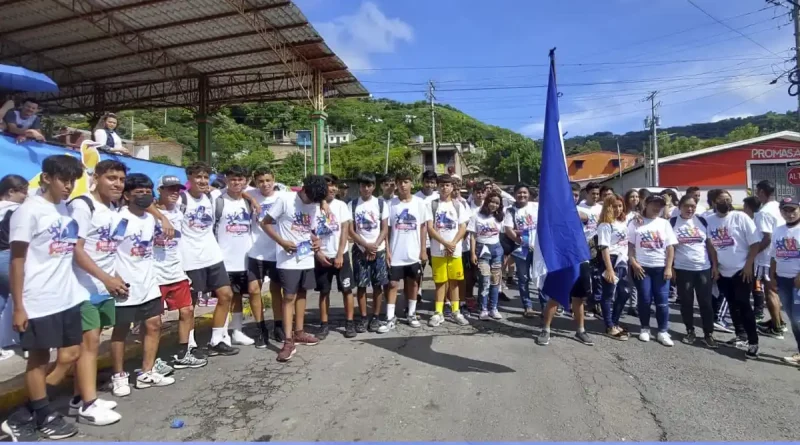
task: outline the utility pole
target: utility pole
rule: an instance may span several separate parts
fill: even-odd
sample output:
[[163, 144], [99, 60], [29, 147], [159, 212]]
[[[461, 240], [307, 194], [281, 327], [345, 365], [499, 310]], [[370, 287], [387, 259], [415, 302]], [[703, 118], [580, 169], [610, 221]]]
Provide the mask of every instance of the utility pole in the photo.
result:
[[437, 170], [438, 165], [437, 160], [436, 132], [435, 113], [435, 106], [434, 102], [435, 98], [434, 94], [435, 88], [434, 83], [430, 79], [429, 84], [428, 97], [430, 101], [431, 109], [431, 113], [432, 125], [431, 130], [432, 152], [433, 168], [435, 173]]
[[653, 182], [652, 186], [659, 187], [658, 147], [657, 134], [657, 127], [659, 123], [659, 116], [656, 115], [656, 110], [661, 104], [660, 102], [656, 103], [655, 99], [658, 94], [658, 91], [652, 91], [643, 101], [650, 101], [651, 105], [651, 116], [645, 121], [647, 125], [649, 125], [652, 135], [652, 144], [653, 152], [652, 156], [653, 164]]
[[517, 149], [516, 154], [517, 173], [518, 179], [518, 183], [520, 183], [522, 182], [521, 178], [521, 174], [520, 157], [519, 149]]
[[329, 173], [333, 174], [332, 169], [331, 153], [330, 144], [330, 127], [326, 125], [326, 139], [327, 153], [329, 168]]
[[391, 138], [391, 131], [388, 131], [387, 136], [387, 142], [385, 158], [385, 175], [388, 174], [389, 162], [389, 157]]
[[651, 168], [649, 163], [648, 156], [649, 149], [648, 148], [647, 143], [643, 142], [643, 149], [642, 151], [644, 155], [644, 164], [645, 180], [645, 184], [648, 185], [650, 184], [650, 168]]
[[[796, 68], [795, 66], [796, 76], [800, 74], [800, 3], [794, 0], [792, 14], [794, 25]], [[798, 121], [798, 128], [800, 128], [800, 94], [797, 95], [798, 105], [797, 115]]]
[[131, 140], [133, 140], [135, 139], [134, 128], [134, 124], [135, 124], [134, 120], [134, 116], [132, 113], [131, 118], [131, 130], [130, 132], [131, 136]]

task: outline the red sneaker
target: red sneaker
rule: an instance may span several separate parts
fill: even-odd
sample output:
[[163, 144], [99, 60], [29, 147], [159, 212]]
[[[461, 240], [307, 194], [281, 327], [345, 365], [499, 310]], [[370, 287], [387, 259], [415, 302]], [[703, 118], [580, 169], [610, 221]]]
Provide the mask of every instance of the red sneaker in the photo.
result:
[[277, 361], [282, 362], [287, 362], [293, 357], [296, 352], [296, 349], [294, 341], [286, 339], [281, 350], [279, 352], [277, 357]]
[[304, 331], [295, 331], [293, 338], [294, 343], [301, 345], [311, 346], [319, 344], [319, 339], [313, 335], [310, 334]]

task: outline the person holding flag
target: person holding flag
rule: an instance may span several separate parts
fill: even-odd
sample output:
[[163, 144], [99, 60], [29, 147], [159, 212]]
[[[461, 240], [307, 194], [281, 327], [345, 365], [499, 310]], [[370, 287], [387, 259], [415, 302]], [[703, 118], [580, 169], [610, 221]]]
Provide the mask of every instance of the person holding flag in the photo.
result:
[[554, 53], [555, 49], [550, 52], [550, 70], [543, 141], [540, 183], [540, 195], [532, 275], [542, 286], [541, 291], [550, 298], [544, 312], [544, 324], [536, 342], [541, 345], [547, 345], [550, 340], [550, 325], [559, 304], [568, 308], [571, 297], [576, 327], [576, 339], [587, 345], [593, 345], [593, 341], [584, 329], [584, 301], [592, 294], [591, 269], [589, 262], [589, 250], [579, 214], [574, 201], [567, 171], [562, 135], [559, 119]]

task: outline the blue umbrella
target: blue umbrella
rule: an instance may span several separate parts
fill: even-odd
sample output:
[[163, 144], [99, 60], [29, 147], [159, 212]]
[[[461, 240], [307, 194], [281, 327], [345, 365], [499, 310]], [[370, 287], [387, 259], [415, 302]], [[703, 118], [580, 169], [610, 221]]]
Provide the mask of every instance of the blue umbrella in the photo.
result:
[[0, 64], [0, 90], [6, 90], [28, 92], [58, 92], [58, 85], [51, 79], [47, 75], [16, 66], [6, 65]]

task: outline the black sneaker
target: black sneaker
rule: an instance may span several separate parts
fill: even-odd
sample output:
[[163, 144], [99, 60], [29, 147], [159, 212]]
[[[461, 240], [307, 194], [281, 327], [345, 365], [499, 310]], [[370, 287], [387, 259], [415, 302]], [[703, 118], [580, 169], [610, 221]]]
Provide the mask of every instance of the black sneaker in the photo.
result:
[[254, 344], [255, 348], [260, 349], [266, 349], [269, 341], [268, 338], [268, 333], [260, 332], [256, 335], [254, 339], [255, 343]]
[[231, 356], [239, 354], [239, 349], [232, 347], [228, 345], [224, 341], [220, 341], [217, 345], [208, 345], [208, 352], [210, 357], [221, 355], [224, 356]]
[[36, 430], [36, 425], [34, 416], [27, 408], [23, 407], [11, 413], [8, 419], [3, 422], [0, 426], [0, 430], [11, 438], [12, 442], [34, 442], [39, 440]]
[[683, 344], [691, 345], [695, 343], [696, 339], [696, 335], [694, 331], [688, 331], [686, 335], [682, 340]]
[[356, 324], [355, 329], [357, 333], [363, 333], [367, 332], [368, 325], [368, 321], [366, 317], [361, 317]]
[[282, 326], [274, 326], [273, 336], [276, 341], [277, 342], [281, 343], [285, 342], [286, 338], [286, 336]]
[[38, 427], [38, 431], [44, 438], [52, 440], [59, 440], [71, 437], [77, 434], [78, 430], [74, 425], [66, 422], [61, 414], [57, 413], [50, 414], [43, 424]]
[[378, 317], [377, 316], [373, 316], [371, 317], [370, 317], [367, 330], [372, 333], [377, 332], [381, 325], [381, 323]]
[[580, 342], [586, 345], [590, 346], [594, 345], [594, 343], [591, 337], [585, 332], [587, 331], [581, 331], [583, 332], [578, 332], [575, 334], [575, 338]]
[[765, 320], [761, 319], [763, 320], [757, 320], [757, 327], [760, 328], [764, 328], [764, 329], [772, 326], [772, 321], [770, 320]]
[[759, 355], [759, 345], [755, 344], [756, 345], [748, 345], [747, 350], [745, 354], [746, 358], [753, 359], [757, 359]]
[[775, 329], [775, 328], [771, 326], [765, 329], [759, 329], [761, 335], [767, 336], [770, 337], [777, 339], [782, 340], [785, 338], [784, 333], [782, 329]]
[[718, 348], [718, 344], [714, 337], [711, 335], [705, 335], [703, 339], [703, 341], [706, 346], [707, 347], [711, 349], [716, 349]]
[[762, 312], [758, 312], [755, 314], [755, 318], [757, 322], [760, 322], [764, 320], [765, 316], [766, 315]]
[[329, 324], [327, 323], [322, 323], [319, 331], [315, 336], [321, 341], [328, 337], [330, 331]]
[[345, 324], [345, 330], [344, 337], [347, 338], [353, 338], [357, 336], [357, 334], [355, 326], [355, 322], [352, 320], [347, 320]]

